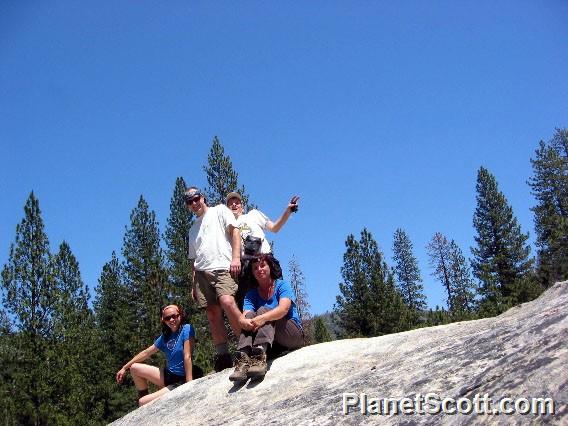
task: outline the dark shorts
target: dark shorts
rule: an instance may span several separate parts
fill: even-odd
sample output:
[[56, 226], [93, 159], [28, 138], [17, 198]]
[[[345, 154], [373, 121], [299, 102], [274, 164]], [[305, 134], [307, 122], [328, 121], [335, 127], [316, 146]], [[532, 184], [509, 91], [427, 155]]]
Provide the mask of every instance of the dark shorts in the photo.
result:
[[[172, 385], [176, 385], [176, 387], [186, 382], [185, 376], [179, 376], [172, 373], [168, 370], [164, 368], [164, 382], [166, 387]], [[203, 370], [198, 366], [194, 364], [192, 367], [193, 380], [200, 378], [204, 376]]]
[[164, 368], [164, 380], [165, 386], [182, 384], [186, 382], [185, 376], [179, 376], [172, 373], [168, 370]]

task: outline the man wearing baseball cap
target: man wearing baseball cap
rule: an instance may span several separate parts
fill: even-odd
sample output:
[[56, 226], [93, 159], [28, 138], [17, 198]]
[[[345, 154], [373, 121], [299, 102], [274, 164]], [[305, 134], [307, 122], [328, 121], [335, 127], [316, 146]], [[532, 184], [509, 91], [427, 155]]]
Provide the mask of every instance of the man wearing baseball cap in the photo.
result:
[[[241, 309], [244, 296], [250, 285], [252, 271], [249, 267], [249, 263], [252, 257], [257, 255], [271, 253], [272, 249], [265, 235], [265, 230], [276, 233], [282, 228], [289, 218], [292, 213], [297, 211], [299, 196], [293, 196], [280, 217], [274, 223], [262, 212], [254, 208], [245, 214], [243, 211], [242, 196], [237, 192], [230, 192], [226, 197], [226, 204], [233, 213], [237, 221], [237, 227], [239, 228], [241, 237], [241, 274], [238, 281], [239, 287], [236, 296], [237, 304]], [[256, 242], [252, 241], [252, 244], [257, 244], [252, 249], [249, 245], [251, 237], [258, 240]], [[258, 251], [255, 253], [249, 253], [252, 251]]]
[[236, 280], [240, 274], [241, 264], [240, 259], [241, 249], [240, 244], [241, 238], [234, 214], [224, 205], [208, 206], [205, 198], [196, 187], [189, 187], [185, 193], [185, 199], [186, 205], [197, 217], [189, 232], [189, 258], [193, 260], [193, 296], [199, 307], [206, 309], [212, 338], [216, 348], [215, 371], [221, 371], [226, 368], [232, 367], [232, 360], [227, 347], [228, 334], [223, 319], [224, 311], [236, 336], [240, 334], [240, 312], [235, 302], [235, 297], [238, 287]]
[[272, 251], [270, 245], [266, 239], [264, 231], [267, 230], [271, 232], [276, 233], [283, 227], [293, 212], [297, 211], [298, 207], [299, 196], [293, 196], [291, 200], [280, 217], [274, 223], [262, 212], [256, 209], [251, 210], [245, 214], [243, 210], [242, 197], [238, 192], [230, 192], [226, 198], [226, 205], [233, 213], [237, 221], [237, 227], [239, 228], [242, 240], [244, 241], [248, 235], [259, 238], [263, 241], [259, 253], [269, 253]]

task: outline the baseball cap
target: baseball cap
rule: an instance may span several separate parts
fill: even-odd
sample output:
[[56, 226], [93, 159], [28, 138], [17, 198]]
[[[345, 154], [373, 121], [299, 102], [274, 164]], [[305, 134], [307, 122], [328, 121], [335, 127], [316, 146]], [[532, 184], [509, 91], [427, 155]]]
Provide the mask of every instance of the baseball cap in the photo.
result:
[[231, 192], [227, 194], [226, 199], [226, 205], [230, 199], [233, 198], [238, 198], [242, 203], [242, 198], [240, 194], [236, 192]]

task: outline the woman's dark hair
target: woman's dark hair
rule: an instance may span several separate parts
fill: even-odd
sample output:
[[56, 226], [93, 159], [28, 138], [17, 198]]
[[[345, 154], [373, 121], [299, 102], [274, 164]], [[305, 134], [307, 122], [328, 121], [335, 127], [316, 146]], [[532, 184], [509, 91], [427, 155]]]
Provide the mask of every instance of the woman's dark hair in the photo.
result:
[[272, 253], [268, 253], [266, 254], [262, 254], [257, 258], [253, 259], [249, 264], [250, 272], [250, 286], [254, 288], [258, 288], [258, 283], [253, 273], [253, 263], [255, 262], [266, 261], [269, 266], [270, 270], [270, 276], [275, 280], [282, 278], [282, 270], [279, 261], [274, 257]]
[[172, 333], [172, 331], [168, 325], [162, 321], [161, 320], [163, 316], [163, 312], [165, 308], [169, 307], [174, 306], [178, 309], [178, 313], [180, 314], [180, 330], [184, 323], [186, 319], [185, 314], [183, 309], [181, 306], [174, 304], [169, 304], [161, 307], [160, 312], [160, 319], [162, 326], [162, 335], [164, 339], [165, 339], [169, 338]]

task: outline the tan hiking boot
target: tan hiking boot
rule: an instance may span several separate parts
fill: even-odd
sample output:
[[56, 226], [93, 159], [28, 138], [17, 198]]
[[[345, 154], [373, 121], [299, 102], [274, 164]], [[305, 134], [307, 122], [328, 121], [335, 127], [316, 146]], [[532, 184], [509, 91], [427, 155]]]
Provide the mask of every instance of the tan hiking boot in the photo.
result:
[[251, 363], [247, 373], [247, 376], [251, 378], [262, 377], [266, 374], [267, 370], [267, 361], [266, 352], [259, 348], [253, 348], [253, 352], [251, 356]]
[[237, 381], [246, 381], [248, 377], [247, 373], [251, 364], [251, 359], [246, 353], [242, 352], [236, 352], [236, 358], [235, 369], [231, 375], [229, 376], [229, 380], [234, 382]]

